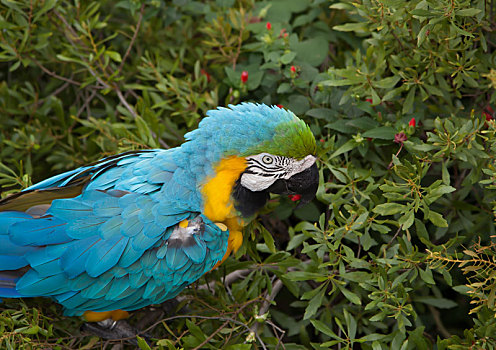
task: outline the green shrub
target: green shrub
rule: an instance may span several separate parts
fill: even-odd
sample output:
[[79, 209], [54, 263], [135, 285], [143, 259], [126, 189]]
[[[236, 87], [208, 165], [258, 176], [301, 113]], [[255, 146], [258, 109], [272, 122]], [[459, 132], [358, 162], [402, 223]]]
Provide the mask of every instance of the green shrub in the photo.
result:
[[[248, 227], [243, 248], [220, 268], [183, 293], [179, 306], [187, 305], [186, 315], [159, 306], [138, 311], [132, 321], [155, 338], [151, 348], [210, 348], [214, 349], [287, 348], [441, 349], [496, 348], [496, 263], [496, 174], [495, 161], [496, 47], [495, 2], [478, 0], [357, 0], [193, 1], [17, 1], [0, 2], [0, 182], [3, 196], [42, 179], [123, 150], [178, 146], [209, 108], [248, 100], [285, 106], [306, 119], [319, 142], [321, 181], [316, 201], [300, 209], [286, 197], [271, 203], [258, 222]], [[104, 344], [97, 338], [83, 335], [73, 338], [81, 321], [61, 317], [61, 308], [43, 299], [0, 303], [0, 347], [93, 348]], [[149, 347], [140, 339], [140, 348]]]

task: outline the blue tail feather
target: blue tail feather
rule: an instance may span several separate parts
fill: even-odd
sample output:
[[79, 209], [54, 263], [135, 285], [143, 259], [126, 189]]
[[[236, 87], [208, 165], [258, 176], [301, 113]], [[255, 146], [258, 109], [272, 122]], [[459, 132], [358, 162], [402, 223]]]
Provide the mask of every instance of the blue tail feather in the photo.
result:
[[23, 212], [9, 211], [0, 212], [0, 272], [7, 270], [15, 270], [28, 265], [24, 255], [37, 249], [36, 247], [28, 247], [15, 244], [10, 238], [8, 233], [10, 228], [17, 223], [25, 221], [32, 218], [31, 216]]
[[0, 297], [13, 298], [22, 297], [16, 289], [16, 284], [19, 279], [20, 278], [14, 274], [16, 273], [10, 272], [0, 272]]

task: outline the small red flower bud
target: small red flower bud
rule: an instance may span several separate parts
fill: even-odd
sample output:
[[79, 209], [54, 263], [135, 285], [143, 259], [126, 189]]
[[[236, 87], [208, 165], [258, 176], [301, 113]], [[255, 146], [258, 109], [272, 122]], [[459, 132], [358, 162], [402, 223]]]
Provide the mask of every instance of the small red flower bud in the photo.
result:
[[482, 113], [485, 118], [486, 121], [489, 121], [493, 119], [493, 116], [489, 113], [485, 111], [482, 112]]
[[416, 120], [413, 116], [409, 122], [409, 126], [414, 127], [416, 127]]
[[322, 137], [320, 140], [321, 143], [325, 143], [325, 141]]
[[370, 103], [371, 105], [373, 102], [373, 100], [369, 98], [364, 101], [366, 101]]
[[271, 30], [272, 27], [270, 22], [267, 22], [266, 24], [266, 28], [267, 30]]
[[400, 133], [395, 134], [394, 138], [394, 142], [400, 144], [401, 144], [408, 139], [406, 134], [404, 132], [400, 132]]
[[275, 105], [279, 108], [283, 109], [285, 107], [283, 105], [279, 104]]
[[209, 82], [211, 81], [211, 77], [209, 73], [204, 69], [202, 68], [200, 72], [200, 73], [206, 77], [208, 83]]
[[242, 71], [241, 76], [241, 80], [243, 84], [247, 82], [248, 80], [248, 72], [246, 71]]
[[296, 68], [293, 64], [290, 68], [290, 69], [292, 73], [296, 73]]
[[293, 195], [289, 195], [288, 197], [289, 197], [291, 201], [295, 202], [301, 199], [301, 195], [297, 194]]
[[285, 38], [287, 38], [289, 34], [288, 33], [284, 33], [283, 36]]

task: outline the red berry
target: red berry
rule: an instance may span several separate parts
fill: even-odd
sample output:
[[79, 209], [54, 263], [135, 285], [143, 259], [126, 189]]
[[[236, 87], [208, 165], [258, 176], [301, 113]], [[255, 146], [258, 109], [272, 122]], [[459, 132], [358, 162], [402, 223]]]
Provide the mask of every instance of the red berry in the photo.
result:
[[301, 199], [301, 195], [297, 194], [293, 195], [289, 195], [288, 197], [289, 197], [291, 201], [295, 202]]
[[248, 80], [248, 73], [247, 71], [243, 71], [241, 74], [241, 80], [243, 84], [247, 82]]
[[365, 100], [371, 104], [373, 103], [372, 99], [369, 98]]
[[416, 121], [414, 117], [409, 121], [409, 126], [416, 127]]
[[296, 73], [296, 68], [293, 64], [290, 68], [290, 69], [292, 73]]
[[271, 30], [271, 26], [272, 27], [270, 22], [267, 22], [266, 24], [266, 28], [267, 30]]

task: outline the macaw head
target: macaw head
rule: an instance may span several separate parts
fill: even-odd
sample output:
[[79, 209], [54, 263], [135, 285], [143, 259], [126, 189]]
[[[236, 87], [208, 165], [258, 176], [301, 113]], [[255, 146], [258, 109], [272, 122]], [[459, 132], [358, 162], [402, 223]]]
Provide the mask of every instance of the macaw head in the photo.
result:
[[270, 107], [263, 104], [244, 103], [237, 105], [231, 105], [227, 108], [220, 108], [207, 112], [207, 117], [201, 121], [198, 129], [186, 135], [187, 140], [191, 140], [192, 145], [196, 142], [204, 148], [206, 161], [219, 171], [219, 164], [243, 164], [236, 167], [236, 175], [231, 194], [235, 207], [244, 216], [251, 216], [266, 203], [270, 193], [281, 194], [297, 194], [301, 196], [301, 203], [309, 202], [314, 198], [317, 190], [319, 177], [316, 162], [316, 144], [315, 139], [308, 126], [292, 112], [275, 106]]

